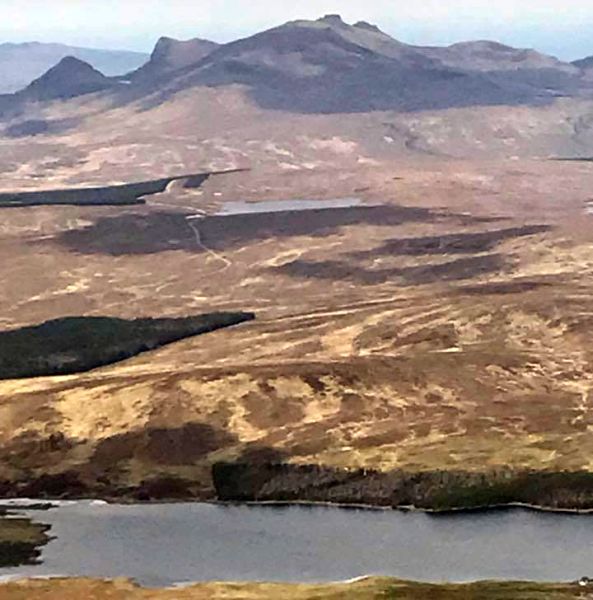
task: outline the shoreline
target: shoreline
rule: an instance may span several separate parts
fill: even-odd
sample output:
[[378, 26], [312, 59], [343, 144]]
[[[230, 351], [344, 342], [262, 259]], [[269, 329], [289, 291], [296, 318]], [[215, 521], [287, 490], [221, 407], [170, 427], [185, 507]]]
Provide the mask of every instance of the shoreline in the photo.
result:
[[[10, 512], [28, 511], [40, 513], [77, 504], [89, 504], [100, 508], [104, 506], [149, 506], [187, 504], [198, 504], [221, 507], [276, 508], [320, 508], [350, 511], [389, 512], [423, 514], [430, 516], [450, 516], [476, 513], [501, 512], [520, 510], [537, 513], [580, 516], [593, 516], [593, 509], [561, 508], [517, 502], [502, 504], [486, 505], [464, 508], [435, 509], [412, 506], [390, 506], [359, 503], [347, 503], [300, 500], [282, 500], [242, 501], [206, 499], [171, 499], [143, 500], [108, 497], [73, 497], [68, 499], [60, 498], [45, 498], [41, 499], [27, 498], [0, 498], [0, 509], [7, 512], [3, 516], [10, 517]], [[15, 505], [10, 503], [16, 501]]]
[[237, 505], [279, 507], [292, 506], [317, 506], [356, 510], [397, 510], [403, 512], [422, 512], [434, 516], [518, 509], [547, 513], [582, 515], [593, 514], [593, 471], [538, 471], [503, 468], [477, 472], [471, 471], [436, 470], [419, 472], [402, 470], [380, 471], [365, 469], [343, 469], [311, 464], [303, 465], [284, 463], [215, 463], [203, 478], [189, 479], [164, 474], [137, 482], [98, 482], [73, 471], [12, 482], [7, 481], [0, 485], [0, 508], [20, 507], [25, 501], [41, 510], [47, 502], [93, 501], [114, 504], [203, 503], [217, 505]]
[[[481, 579], [457, 581], [438, 581], [405, 579], [394, 576], [386, 575], [367, 574], [341, 580], [325, 581], [299, 581], [281, 580], [275, 581], [253, 580], [209, 580], [179, 581], [166, 586], [156, 587], [144, 585], [132, 577], [127, 576], [114, 578], [107, 577], [79, 576], [72, 576], [59, 573], [55, 574], [33, 575], [0, 575], [0, 588], [7, 583], [13, 583], [33, 581], [67, 581], [82, 580], [102, 582], [126, 581], [138, 588], [146, 590], [177, 590], [199, 586], [210, 585], [265, 585], [288, 586], [347, 586], [381, 580], [416, 585], [439, 587], [467, 587], [486, 584], [513, 584], [542, 586], [557, 585], [578, 585], [580, 580], [559, 580], [551, 581], [500, 579]], [[593, 579], [589, 585], [593, 590]]]
[[312, 501], [250, 501], [244, 502], [222, 501], [202, 502], [208, 504], [227, 506], [280, 507], [307, 507], [332, 508], [344, 510], [357, 510], [410, 513], [422, 513], [431, 516], [443, 516], [468, 513], [493, 512], [501, 512], [513, 510], [523, 510], [540, 513], [562, 514], [569, 515], [593, 515], [593, 509], [582, 509], [556, 508], [517, 502], [505, 504], [486, 505], [467, 508], [433, 509], [411, 506], [399, 506], [395, 507], [366, 504], [350, 504]]

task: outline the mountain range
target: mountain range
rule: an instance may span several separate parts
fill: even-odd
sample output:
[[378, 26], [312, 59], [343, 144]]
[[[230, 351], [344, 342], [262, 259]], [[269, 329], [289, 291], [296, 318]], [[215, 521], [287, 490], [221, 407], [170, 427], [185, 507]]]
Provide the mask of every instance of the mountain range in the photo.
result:
[[[304, 113], [332, 113], [395, 110], [411, 111], [481, 105], [540, 105], [558, 97], [586, 96], [593, 92], [593, 85], [587, 76], [590, 65], [589, 59], [568, 63], [532, 50], [514, 48], [490, 41], [463, 42], [447, 47], [425, 47], [408, 45], [395, 40], [375, 26], [362, 21], [350, 26], [337, 15], [329, 15], [316, 21], [294, 21], [241, 40], [222, 45], [199, 39], [184, 41], [161, 38], [147, 62], [123, 76], [113, 77], [114, 61], [100, 78], [100, 59], [84, 61], [84, 52], [72, 52], [73, 60], [62, 62], [17, 95], [18, 101], [72, 97], [109, 88], [120, 89], [125, 84], [147, 95], [156, 91], [169, 94], [196, 87], [217, 87], [239, 84], [248, 87], [253, 98], [261, 107]], [[102, 54], [104, 65], [110, 56], [120, 67], [140, 60], [142, 55], [111, 53]], [[89, 62], [97, 71], [84, 70], [80, 61]], [[22, 64], [22, 60], [14, 54], [13, 65]], [[37, 53], [46, 46], [32, 45]]]
[[[169, 169], [237, 168], [263, 160], [290, 169], [358, 156], [358, 160], [379, 160], [404, 152], [453, 156], [483, 155], [500, 156], [587, 156], [593, 152], [593, 58], [568, 63], [534, 50], [514, 48], [492, 41], [469, 41], [442, 47], [403, 44], [368, 22], [346, 23], [336, 14], [312, 21], [296, 20], [224, 45], [197, 38], [185, 41], [163, 37], [143, 65], [113, 77], [79, 58], [67, 56], [17, 93], [0, 95], [0, 134], [13, 140], [30, 136], [60, 136], [68, 155], [86, 156], [91, 141], [122, 146], [118, 165], [104, 164], [96, 173], [98, 184], [111, 177], [119, 182], [135, 177], [170, 176]], [[0, 166], [24, 173], [13, 149]], [[139, 148], [149, 154], [140, 161], [136, 155]], [[158, 173], [145, 171], [149, 163]], [[73, 174], [76, 182], [83, 181], [79, 174]], [[26, 161], [31, 151], [23, 148]]]

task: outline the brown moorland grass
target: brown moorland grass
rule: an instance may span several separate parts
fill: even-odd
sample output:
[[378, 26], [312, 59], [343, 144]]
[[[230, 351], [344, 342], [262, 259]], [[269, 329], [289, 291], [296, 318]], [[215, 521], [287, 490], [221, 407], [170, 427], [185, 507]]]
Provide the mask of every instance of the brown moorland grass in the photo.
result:
[[[190, 497], [214, 499], [210, 467], [220, 461], [258, 460], [380, 470], [488, 472], [502, 467], [550, 472], [591, 470], [593, 454], [590, 339], [593, 329], [590, 309], [593, 225], [583, 213], [591, 178], [586, 163], [534, 162], [464, 163], [434, 160], [421, 167], [407, 164], [332, 171], [339, 194], [360, 195], [384, 208], [301, 215], [289, 212], [260, 220], [232, 217], [226, 228], [219, 217], [200, 221], [202, 242], [227, 262], [201, 248], [181, 211], [148, 206], [136, 209], [32, 207], [7, 211], [0, 230], [0, 277], [11, 284], [0, 289], [0, 316], [5, 330], [67, 315], [110, 315], [126, 319], [148, 316], [180, 317], [213, 309], [257, 312], [257, 322], [182, 342], [88, 374], [0, 382], [0, 476], [7, 494], [29, 489], [50, 495], [79, 494], [90, 489], [108, 497], [113, 490], [137, 492], [173, 479], [187, 482]], [[257, 171], [218, 178], [204, 187], [204, 197], [167, 196], [167, 201], [209, 206], [220, 202], [214, 192], [235, 197], [267, 180], [266, 197], [311, 197], [321, 193], [329, 172], [281, 176]]]
[[0, 586], [0, 599], [7, 600], [136, 600], [319, 600], [518, 600], [570, 600], [582, 597], [583, 590], [575, 584], [562, 585], [521, 583], [480, 583], [464, 585], [430, 585], [386, 579], [371, 579], [349, 584], [303, 585], [269, 584], [202, 584], [185, 588], [165, 590], [143, 589], [123, 580], [109, 582], [80, 579], [58, 579], [47, 581], [32, 580], [15, 582]]

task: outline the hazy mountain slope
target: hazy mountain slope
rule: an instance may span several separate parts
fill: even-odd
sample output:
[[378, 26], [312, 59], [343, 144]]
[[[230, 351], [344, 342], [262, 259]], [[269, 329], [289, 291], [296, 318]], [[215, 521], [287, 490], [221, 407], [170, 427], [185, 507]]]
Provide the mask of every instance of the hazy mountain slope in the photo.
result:
[[157, 43], [149, 61], [137, 70], [129, 74], [129, 78], [136, 81], [143, 80], [152, 80], [172, 71], [186, 67], [201, 60], [218, 47], [219, 45], [214, 42], [197, 38], [185, 41], [177, 40], [166, 37], [161, 37]]
[[[0, 166], [5, 190], [102, 185], [202, 171], [255, 166], [286, 175], [335, 167], [354, 169], [361, 165], [398, 159], [406, 155], [433, 156], [497, 158], [566, 156], [593, 156], [593, 103], [577, 100], [559, 100], [545, 107], [481, 107], [409, 113], [387, 112], [315, 115], [266, 110], [259, 107], [243, 87], [191, 88], [149, 108], [142, 102], [112, 107], [109, 93], [85, 96], [66, 102], [38, 105], [0, 127], [0, 143], [11, 151], [0, 153]], [[32, 139], [21, 135], [30, 128], [31, 114], [47, 132]], [[247, 189], [236, 193], [242, 198]]]
[[129, 51], [103, 50], [73, 47], [60, 44], [47, 44], [34, 42], [32, 43], [14, 44], [10, 43], [0, 44], [0, 93], [10, 93], [24, 88], [66, 56], [73, 56], [87, 62], [108, 76], [120, 75], [137, 68], [146, 62], [149, 58], [147, 54]]
[[571, 64], [576, 67], [580, 69], [590, 69], [593, 65], [593, 56], [590, 56], [574, 61]]
[[593, 83], [593, 56], [589, 56], [582, 59], [573, 62], [572, 65], [579, 69], [582, 76], [585, 81]]
[[[87, 63], [73, 57], [66, 57], [24, 89], [14, 94], [0, 95], [0, 117], [7, 119], [19, 117], [24, 119], [14, 130], [17, 136], [30, 135], [52, 131], [43, 119], [30, 118], [39, 111], [39, 105], [57, 100], [69, 100], [84, 95], [116, 88], [120, 84], [114, 79], [107, 77]], [[78, 122], [78, 117], [75, 113], [69, 123], [74, 123]]]
[[539, 95], [578, 95], [584, 86], [581, 70], [575, 65], [563, 62], [556, 58], [530, 49], [520, 49], [511, 47], [492, 41], [474, 41], [455, 44], [448, 47], [417, 48], [425, 55], [451, 67], [485, 74], [491, 80], [508, 89]]
[[487, 71], [530, 69], [553, 69], [572, 74], [578, 74], [578, 68], [573, 64], [561, 61], [555, 57], [543, 54], [531, 49], [519, 49], [504, 45], [494, 41], [481, 40], [457, 43], [447, 47], [417, 47], [418, 51], [447, 65], [456, 68], [462, 68], [470, 70]]

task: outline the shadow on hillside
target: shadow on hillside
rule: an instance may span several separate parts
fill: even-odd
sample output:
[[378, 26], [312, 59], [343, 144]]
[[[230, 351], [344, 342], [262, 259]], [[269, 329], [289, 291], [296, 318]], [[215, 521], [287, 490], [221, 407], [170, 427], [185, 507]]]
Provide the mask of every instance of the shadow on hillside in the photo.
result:
[[352, 253], [352, 257], [360, 259], [369, 258], [386, 255], [415, 256], [478, 253], [491, 251], [498, 245], [508, 240], [544, 233], [551, 230], [551, 226], [545, 225], [527, 225], [523, 226], [491, 231], [477, 232], [467, 232], [411, 238], [402, 238], [389, 240], [377, 248], [367, 251]]
[[[505, 241], [547, 232], [552, 228], [545, 225], [534, 225], [483, 232], [474, 232], [412, 238], [392, 239], [372, 250], [350, 253], [350, 261], [315, 261], [297, 260], [275, 268], [275, 272], [302, 279], [313, 278], [337, 281], [347, 280], [366, 285], [377, 285], [400, 279], [403, 283], [413, 285], [433, 283], [439, 281], [459, 281], [503, 271], [507, 264], [502, 253], [483, 254], [492, 250]], [[412, 266], [372, 269], [367, 266], [367, 261], [372, 261], [384, 257], [409, 256], [432, 256], [439, 257], [456, 254], [474, 254], [478, 256], [466, 256], [445, 262]]]
[[223, 430], [201, 423], [188, 423], [178, 428], [149, 428], [113, 436], [100, 442], [90, 460], [93, 469], [104, 471], [119, 467], [120, 463], [135, 460], [145, 463], [166, 467], [190, 465], [204, 458], [211, 452], [238, 444], [238, 439], [235, 435]]
[[[268, 238], [282, 238], [296, 236], [323, 236], [333, 233], [343, 227], [354, 225], [392, 226], [410, 222], [428, 222], [437, 220], [440, 216], [427, 209], [395, 206], [364, 206], [357, 207], [215, 216], [193, 221], [193, 225], [199, 229], [202, 244], [216, 250], [239, 247]], [[66, 231], [58, 238], [59, 242], [70, 250], [84, 254], [130, 255], [155, 253], [170, 250], [183, 250], [200, 253], [205, 250], [196, 241], [196, 234], [189, 225], [185, 215], [171, 212], [156, 212], [148, 215], [132, 214], [101, 218], [94, 224], [83, 229]]]
[[77, 128], [82, 123], [82, 119], [78, 118], [69, 118], [67, 119], [31, 119], [20, 121], [9, 126], [2, 132], [6, 137], [13, 138], [20, 138], [41, 135], [52, 135], [64, 133]]
[[298, 260], [275, 268], [275, 271], [289, 276], [304, 279], [313, 278], [337, 281], [344, 280], [366, 285], [374, 285], [387, 283], [399, 279], [404, 283], [415, 285], [433, 283], [439, 281], [455, 281], [468, 279], [502, 271], [505, 266], [504, 258], [497, 253], [484, 256], [463, 258], [444, 263], [408, 267], [373, 270], [339, 261], [328, 261], [318, 262]]

